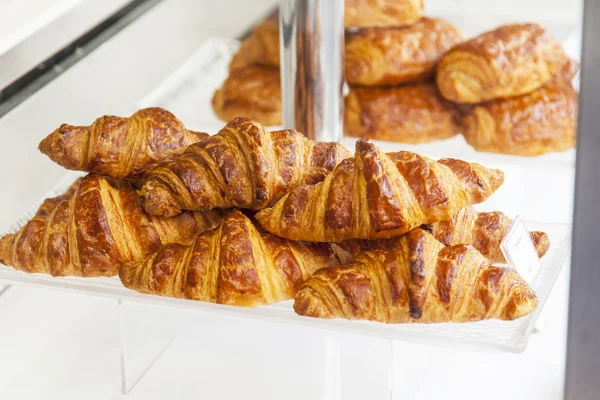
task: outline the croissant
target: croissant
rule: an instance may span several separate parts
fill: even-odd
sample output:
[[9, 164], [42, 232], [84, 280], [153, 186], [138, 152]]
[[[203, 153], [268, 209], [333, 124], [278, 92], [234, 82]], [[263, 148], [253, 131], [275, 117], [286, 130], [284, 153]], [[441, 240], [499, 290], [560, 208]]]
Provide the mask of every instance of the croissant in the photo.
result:
[[187, 130], [179, 120], [169, 112], [160, 108], [147, 108], [138, 111], [128, 118], [109, 116], [100, 117], [90, 126], [74, 126], [63, 124], [39, 143], [39, 150], [55, 162], [68, 169], [84, 171], [103, 175], [121, 180], [140, 181], [152, 167], [183, 152], [188, 145], [203, 140], [207, 134]]
[[238, 209], [227, 212], [218, 228], [203, 233], [189, 246], [173, 244], [166, 245], [144, 260], [123, 264], [119, 273], [122, 283], [127, 287], [142, 293], [152, 294], [232, 305], [249, 307], [272, 303], [293, 298], [300, 285], [318, 268], [337, 265], [337, 259], [333, 248], [328, 244], [313, 244], [289, 241], [264, 232]]
[[423, 0], [345, 0], [345, 26], [349, 28], [354, 27], [383, 27], [409, 25], [418, 21], [421, 16], [424, 7]]
[[231, 72], [251, 66], [257, 65], [277, 68], [280, 66], [279, 45], [279, 19], [274, 17], [268, 18], [262, 21], [253, 29], [251, 33], [241, 44], [239, 49], [233, 56], [229, 66], [229, 71]]
[[248, 117], [268, 126], [281, 125], [281, 86], [279, 69], [257, 66], [252, 66], [239, 70], [233, 71], [224, 82], [221, 88], [214, 93], [212, 101], [212, 108], [219, 119], [226, 122], [240, 116]]
[[220, 220], [219, 213], [184, 213], [174, 218], [152, 218], [144, 212], [135, 190], [128, 183], [110, 180], [97, 175], [89, 175], [81, 180], [72, 197], [57, 204], [49, 215], [37, 215], [23, 226], [18, 232], [0, 238], [0, 263], [25, 272], [49, 274], [55, 276], [115, 276], [121, 263], [143, 258], [157, 250], [161, 243], [177, 243], [190, 244], [201, 231], [213, 228]]
[[[442, 221], [429, 225], [422, 225], [419, 229], [424, 229], [433, 234], [436, 239], [446, 246], [465, 244], [471, 245], [492, 263], [507, 263], [501, 249], [501, 244], [512, 225], [513, 221], [501, 212], [478, 212], [472, 207], [466, 207], [453, 216], [450, 220]], [[351, 239], [343, 242], [339, 245], [352, 257], [357, 256], [362, 250], [379, 246], [386, 246], [396, 238], [379, 240], [369, 240]], [[535, 231], [530, 233], [532, 241], [540, 258], [544, 256], [549, 249], [550, 243], [548, 235], [543, 232]]]
[[287, 239], [320, 242], [341, 242], [347, 239], [386, 239], [403, 234], [423, 224], [429, 224], [448, 219], [464, 207], [484, 201], [503, 183], [503, 171], [489, 169], [477, 164], [454, 159], [443, 159], [436, 162], [418, 154], [404, 151], [385, 154], [367, 139], [359, 139], [356, 144], [355, 158], [343, 160], [323, 182], [313, 186], [307, 185], [298, 187], [287, 194], [273, 206], [257, 213], [256, 218], [267, 231]]
[[486, 258], [468, 244], [445, 247], [430, 234], [421, 229], [416, 229], [405, 235], [394, 239], [389, 247], [381, 247], [365, 250], [349, 264], [319, 270], [302, 285], [295, 298], [294, 309], [300, 315], [328, 319], [337, 318], [371, 320], [387, 323], [422, 323], [465, 322], [492, 319], [513, 320], [529, 315], [539, 303], [536, 294], [513, 268], [492, 266]]
[[55, 197], [45, 199], [42, 203], [38, 208], [35, 215], [38, 216], [48, 217], [52, 212], [62, 201], [71, 199], [78, 188], [82, 178], [79, 178], [74, 181], [64, 193], [59, 195]]
[[314, 184], [321, 181], [343, 159], [352, 155], [341, 144], [314, 142], [307, 139], [301, 134], [292, 130], [270, 132], [258, 123], [246, 118], [236, 118], [224, 127], [220, 132], [201, 143], [190, 146], [182, 156], [167, 164], [154, 170], [142, 188], [141, 193], [146, 211], [153, 215], [173, 216], [183, 210], [203, 210], [215, 208], [242, 208], [259, 210], [273, 203], [288, 191], [301, 184]]
[[475, 107], [463, 118], [465, 140], [478, 151], [483, 151], [525, 156], [535, 156], [551, 152], [562, 151], [575, 147], [576, 142], [578, 107], [578, 95], [569, 82], [564, 80], [564, 75], [559, 75], [541, 88], [527, 94], [507, 99], [501, 99], [482, 104]]
[[436, 63], [443, 54], [462, 41], [462, 34], [451, 24], [447, 21], [442, 19], [424, 17], [413, 25], [401, 28], [384, 28], [364, 29], [348, 33], [346, 37], [345, 50], [345, 78], [350, 85], [378, 86], [386, 86], [402, 84], [414, 81], [427, 79], [433, 76]]
[[536, 24], [515, 24], [503, 26], [493, 31], [487, 32], [473, 39], [456, 46], [442, 57], [437, 68], [437, 83], [441, 93], [448, 100], [459, 103], [478, 103], [499, 98], [505, 98], [529, 93], [543, 85], [558, 72], [568, 59], [561, 46], [545, 29]]
[[362, 137], [368, 137], [375, 139], [408, 143], [420, 143], [446, 139], [460, 133], [461, 116], [457, 109], [450, 103], [440, 97], [434, 84], [430, 83], [421, 83], [407, 86], [383, 88], [353, 87], [345, 99], [344, 122], [344, 131], [347, 136]]

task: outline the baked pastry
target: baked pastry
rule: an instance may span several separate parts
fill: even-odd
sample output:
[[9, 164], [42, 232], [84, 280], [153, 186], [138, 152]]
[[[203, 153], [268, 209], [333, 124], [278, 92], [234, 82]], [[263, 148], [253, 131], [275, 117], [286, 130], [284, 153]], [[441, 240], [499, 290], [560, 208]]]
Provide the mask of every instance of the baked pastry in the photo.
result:
[[457, 28], [447, 21], [442, 19], [424, 17], [413, 25], [401, 28], [384, 28], [362, 29], [355, 32], [351, 32], [346, 35], [345, 50], [345, 78], [349, 85], [380, 86], [388, 86], [402, 84], [414, 81], [427, 79], [433, 76], [436, 63], [440, 57], [453, 47], [463, 41], [462, 35]]
[[35, 215], [48, 217], [56, 207], [59, 204], [63, 201], [71, 199], [78, 188], [82, 178], [78, 178], [70, 185], [66, 192], [55, 197], [45, 199], [42, 203], [38, 208]]
[[280, 64], [279, 45], [279, 19], [274, 17], [265, 19], [254, 28], [251, 33], [242, 43], [229, 64], [229, 71], [231, 72], [256, 65], [279, 68]]
[[383, 27], [409, 25], [415, 23], [421, 17], [424, 7], [423, 0], [345, 0], [345, 26], [349, 28], [356, 27]]
[[319, 270], [303, 284], [295, 298], [294, 309], [300, 315], [328, 319], [337, 318], [371, 320], [387, 323], [424, 323], [465, 322], [491, 319], [514, 320], [530, 314], [539, 303], [536, 294], [513, 268], [492, 266], [487, 259], [471, 246], [463, 245], [445, 247], [430, 234], [420, 228], [395, 239], [390, 246], [364, 250], [351, 264]]
[[56, 163], [68, 169], [90, 172], [122, 180], [138, 181], [144, 178], [148, 171], [157, 165], [183, 152], [187, 146], [209, 136], [205, 133], [195, 132], [186, 129], [180, 120], [166, 110], [156, 107], [139, 110], [128, 118], [109, 116], [100, 117], [90, 126], [74, 126], [63, 124], [39, 143], [39, 150]]
[[547, 84], [531, 93], [507, 99], [496, 100], [476, 106], [463, 118], [463, 133], [466, 141], [478, 151], [482, 151], [525, 156], [535, 156], [550, 152], [562, 151], [575, 147], [576, 142], [578, 107], [578, 95], [570, 84], [558, 77]]
[[347, 136], [368, 137], [374, 139], [410, 143], [420, 143], [446, 139], [460, 133], [460, 114], [453, 105], [440, 97], [434, 83], [419, 83], [405, 86], [383, 88], [353, 87], [345, 98], [344, 123], [344, 131]]
[[[471, 245], [492, 263], [507, 263], [501, 249], [501, 244], [512, 225], [513, 221], [501, 212], [478, 212], [472, 207], [466, 207], [461, 210], [450, 219], [429, 225], [422, 225], [419, 229], [424, 229], [433, 234], [436, 239], [446, 246], [465, 244]], [[385, 246], [395, 238], [382, 240], [367, 240], [353, 239], [342, 242], [340, 246], [349, 253], [351, 257], [366, 249], [379, 246]], [[548, 235], [544, 232], [534, 231], [529, 234], [540, 258], [544, 256], [549, 249], [550, 243]]]
[[190, 146], [183, 155], [171, 162], [154, 170], [142, 188], [141, 193], [146, 211], [153, 215], [172, 216], [184, 210], [205, 210], [215, 208], [242, 208], [260, 210], [273, 203], [290, 190], [302, 184], [314, 184], [321, 181], [343, 159], [351, 156], [350, 152], [340, 144], [309, 141], [299, 132], [288, 130], [270, 132], [258, 123], [246, 118], [236, 118], [224, 127], [220, 132], [201, 143]]
[[266, 230], [279, 236], [294, 240], [305, 240], [315, 242], [341, 242], [348, 239], [386, 239], [403, 234], [422, 225], [449, 219], [461, 209], [469, 205], [484, 202], [503, 182], [503, 171], [489, 169], [477, 164], [454, 159], [443, 159], [436, 162], [418, 154], [404, 151], [385, 154], [367, 139], [359, 139], [356, 144], [355, 158], [343, 160], [320, 184], [301, 186], [291, 191], [273, 206], [257, 213], [256, 218]]
[[202, 233], [191, 246], [172, 244], [164, 246], [146, 259], [122, 265], [119, 273], [122, 283], [129, 288], [143, 293], [249, 307], [273, 303], [293, 298], [300, 285], [317, 269], [338, 264], [334, 249], [328, 244], [313, 244], [289, 241], [264, 232], [239, 210], [231, 210], [225, 215], [221, 224], [216, 229]]
[[494, 99], [511, 97], [529, 93], [543, 85], [562, 68], [568, 59], [561, 46], [544, 28], [536, 24], [514, 24], [504, 26], [476, 37], [455, 47], [442, 57], [437, 68], [437, 84], [442, 95], [448, 100], [459, 103], [478, 103]]
[[219, 90], [215, 92], [212, 99], [212, 108], [218, 118], [224, 122], [228, 122], [237, 117], [245, 117], [253, 119], [267, 126], [281, 125], [281, 90], [280, 73], [278, 68], [252, 66], [240, 70], [232, 71]]
[[119, 266], [124, 262], [143, 258], [156, 251], [161, 244], [175, 242], [189, 245], [202, 230], [211, 229], [220, 222], [220, 214], [215, 212], [205, 213], [185, 213], [175, 218], [152, 218], [144, 212], [135, 190], [128, 182], [110, 180], [97, 175], [89, 175], [82, 179], [71, 199], [62, 201], [47, 215], [37, 215], [23, 226], [18, 232], [0, 238], [0, 263], [25, 272], [49, 274], [55, 276], [112, 276], [117, 274]]

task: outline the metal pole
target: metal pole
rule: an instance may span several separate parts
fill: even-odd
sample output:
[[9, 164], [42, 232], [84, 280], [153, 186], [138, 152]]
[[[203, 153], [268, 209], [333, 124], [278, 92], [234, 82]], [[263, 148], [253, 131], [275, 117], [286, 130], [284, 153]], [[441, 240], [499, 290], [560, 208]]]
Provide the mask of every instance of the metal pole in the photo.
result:
[[284, 128], [297, 129], [311, 139], [321, 141], [341, 141], [343, 129], [343, 86], [344, 0], [280, 0], [280, 32], [282, 115]]

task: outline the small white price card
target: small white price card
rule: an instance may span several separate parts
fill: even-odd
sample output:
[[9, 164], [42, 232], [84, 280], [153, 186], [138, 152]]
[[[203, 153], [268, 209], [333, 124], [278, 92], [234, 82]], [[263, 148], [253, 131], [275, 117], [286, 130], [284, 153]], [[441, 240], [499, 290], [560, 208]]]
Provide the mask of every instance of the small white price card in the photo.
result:
[[524, 278], [527, 283], [531, 284], [533, 280], [540, 270], [542, 266], [534, 244], [529, 233], [525, 227], [523, 222], [519, 216], [514, 221], [509, 231], [505, 237], [501, 245], [501, 249], [509, 265], [517, 270], [518, 273]]

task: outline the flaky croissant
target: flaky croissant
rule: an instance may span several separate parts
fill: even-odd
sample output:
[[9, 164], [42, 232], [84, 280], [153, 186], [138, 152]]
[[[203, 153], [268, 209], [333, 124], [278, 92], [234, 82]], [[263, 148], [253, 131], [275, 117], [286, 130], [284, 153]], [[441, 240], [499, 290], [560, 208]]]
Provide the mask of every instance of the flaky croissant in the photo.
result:
[[356, 144], [355, 158], [343, 160], [320, 184], [300, 186], [286, 195], [272, 207], [259, 212], [255, 217], [266, 230], [279, 236], [294, 240], [305, 240], [315, 242], [339, 242], [349, 239], [383, 239], [401, 235], [423, 224], [429, 224], [448, 219], [466, 206], [484, 201], [503, 183], [503, 171], [489, 169], [477, 164], [454, 159], [443, 159], [436, 162], [423, 156], [405, 151], [385, 154], [367, 139], [360, 139]]
[[300, 285], [317, 269], [338, 264], [335, 251], [330, 244], [313, 244], [289, 241], [264, 232], [239, 210], [231, 210], [224, 217], [221, 223], [216, 229], [202, 233], [190, 246], [172, 244], [164, 246], [144, 260], [125, 264], [121, 268], [119, 273], [122, 283], [128, 288], [144, 293], [248, 307], [272, 303], [293, 298]]
[[499, 98], [504, 98], [526, 94], [540, 87], [559, 71], [568, 59], [561, 46], [544, 28], [536, 24], [514, 24], [500, 27], [456, 46], [442, 57], [437, 68], [437, 84], [442, 95], [448, 100], [459, 103], [478, 103]]
[[230, 73], [220, 88], [215, 91], [212, 100], [212, 107], [215, 114], [221, 121], [228, 122], [237, 117], [243, 116], [257, 121], [267, 126], [281, 125], [281, 85], [279, 69], [275, 68], [259, 66], [251, 66]]
[[219, 133], [200, 143], [190, 146], [183, 155], [165, 165], [154, 170], [142, 188], [141, 193], [146, 211], [153, 215], [173, 216], [183, 210], [205, 210], [215, 208], [242, 208], [260, 210], [271, 204], [290, 190], [302, 184], [314, 184], [321, 181], [343, 159], [352, 155], [339, 143], [327, 143], [310, 141], [299, 132], [288, 130], [270, 132], [258, 123], [246, 118], [236, 118], [224, 127]]
[[229, 67], [230, 72], [235, 71], [256, 65], [278, 68], [280, 64], [279, 47], [279, 19], [274, 17], [263, 19], [251, 32], [251, 33], [241, 44], [239, 48], [232, 58]]
[[486, 258], [468, 244], [445, 247], [430, 234], [420, 228], [395, 239], [388, 246], [364, 250], [351, 264], [319, 270], [302, 285], [295, 298], [294, 309], [300, 315], [321, 318], [337, 318], [371, 320], [387, 323], [423, 323], [464, 322], [491, 319], [513, 320], [527, 315], [533, 311], [538, 303], [536, 294], [514, 269], [492, 266]]
[[443, 54], [462, 41], [462, 35], [454, 26], [447, 21], [442, 19], [424, 17], [413, 25], [401, 28], [384, 28], [364, 29], [346, 34], [344, 66], [345, 64], [345, 78], [350, 85], [373, 86], [391, 86], [430, 78], [433, 74], [436, 63]]
[[90, 172], [122, 180], [138, 181], [144, 177], [151, 168], [183, 152], [188, 145], [202, 140], [209, 135], [187, 130], [179, 120], [169, 112], [161, 108], [147, 108], [138, 111], [128, 118], [109, 116], [100, 117], [90, 126], [74, 126], [63, 124], [39, 143], [39, 150], [55, 162], [68, 169]]
[[[433, 234], [436, 239], [446, 246], [465, 244], [471, 245], [492, 263], [507, 263], [501, 249], [501, 244], [512, 225], [513, 221], [501, 212], [478, 212], [472, 207], [466, 207], [453, 216], [450, 220], [442, 221], [429, 225], [422, 225], [419, 229], [424, 229]], [[369, 248], [386, 245], [395, 238], [382, 240], [365, 240], [353, 239], [342, 242], [340, 246], [352, 256], [356, 256], [361, 251]], [[532, 241], [540, 258], [544, 256], [549, 248], [550, 244], [548, 235], [543, 232], [535, 231], [530, 233]]]
[[62, 201], [69, 200], [73, 197], [81, 182], [82, 178], [78, 178], [70, 185], [67, 191], [55, 197], [45, 199], [42, 203], [38, 208], [35, 215], [37, 216], [41, 216], [48, 217], [52, 212]]
[[559, 75], [540, 88], [530, 93], [512, 98], [496, 100], [475, 106], [463, 119], [463, 134], [466, 141], [478, 151], [483, 151], [525, 156], [535, 156], [551, 152], [562, 151], [575, 147], [576, 142], [578, 107], [578, 95], [570, 83], [570, 79], [565, 79], [573, 71], [568, 63], [566, 72]]
[[381, 88], [359, 87], [351, 88], [345, 99], [344, 120], [344, 131], [347, 136], [362, 137], [368, 137], [374, 139], [408, 143], [421, 143], [450, 138], [460, 132], [461, 115], [453, 104], [443, 99], [439, 94], [434, 84], [429, 82], [395, 87]]
[[184, 213], [174, 218], [161, 218], [151, 217], [144, 212], [135, 190], [128, 183], [110, 180], [97, 175], [89, 175], [82, 179], [70, 199], [60, 202], [47, 216], [37, 215], [23, 226], [18, 232], [0, 238], [0, 263], [25, 272], [49, 274], [55, 276], [112, 276], [117, 274], [119, 266], [124, 262], [142, 259], [158, 249], [161, 244], [175, 242], [189, 245], [202, 230], [211, 229], [219, 223], [221, 215], [215, 212], [199, 213]]
[[364, 27], [384, 27], [410, 25], [418, 21], [422, 14], [424, 6], [423, 0], [345, 0], [345, 10], [344, 21], [345, 27], [351, 28]]

